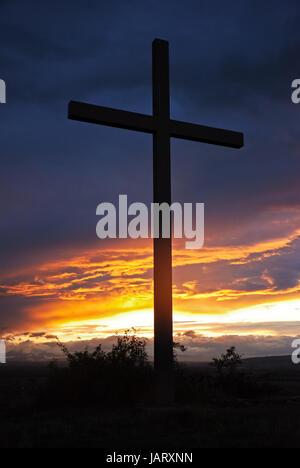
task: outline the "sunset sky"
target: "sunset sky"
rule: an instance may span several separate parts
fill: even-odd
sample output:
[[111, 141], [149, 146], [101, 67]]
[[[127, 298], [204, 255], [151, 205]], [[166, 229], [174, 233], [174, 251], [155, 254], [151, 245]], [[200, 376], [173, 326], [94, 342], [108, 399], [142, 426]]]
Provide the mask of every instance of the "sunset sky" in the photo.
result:
[[170, 47], [171, 118], [240, 131], [245, 134], [245, 148], [237, 150], [178, 140], [171, 143], [173, 201], [205, 203], [205, 244], [201, 250], [186, 250], [180, 241], [173, 242], [174, 338], [188, 346], [185, 359], [206, 360], [233, 344], [247, 356], [290, 354], [292, 340], [300, 334], [300, 106], [291, 103], [291, 81], [299, 77], [300, 11], [298, 1], [272, 2], [272, 7], [257, 1], [227, 2], [160, 2], [145, 2], [49, 1], [43, 2], [14, 0], [0, 2], [0, 78], [7, 82], [7, 104], [0, 104], [1, 136], [0, 206], [0, 337], [7, 339], [10, 359], [46, 359], [56, 352], [56, 335], [76, 350], [88, 343], [92, 347], [100, 340], [109, 345], [117, 332], [133, 326], [148, 339], [150, 354], [153, 334], [152, 240], [99, 240], [96, 236], [96, 206], [103, 201], [117, 203], [119, 194], [127, 194], [129, 203], [138, 201], [150, 204], [152, 197], [152, 136], [67, 120], [67, 104], [71, 99], [148, 114], [152, 114], [152, 83], [151, 42], [156, 37], [168, 40]]

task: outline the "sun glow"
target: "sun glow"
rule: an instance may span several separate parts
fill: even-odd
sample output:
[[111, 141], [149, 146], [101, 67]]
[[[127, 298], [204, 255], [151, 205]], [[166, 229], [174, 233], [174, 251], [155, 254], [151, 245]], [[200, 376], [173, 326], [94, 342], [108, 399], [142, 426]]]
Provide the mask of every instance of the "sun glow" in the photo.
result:
[[[14, 299], [27, 298], [21, 302], [23, 321], [20, 328], [11, 328], [10, 333], [19, 336], [25, 328], [24, 339], [42, 340], [51, 335], [56, 336], [63, 340], [84, 340], [106, 337], [132, 327], [148, 338], [153, 336], [153, 285], [152, 276], [153, 258], [152, 245], [142, 240], [138, 247], [129, 241], [109, 248], [98, 249], [91, 247], [79, 255], [73, 251], [49, 261], [39, 261], [23, 270], [13, 272], [0, 278], [0, 295]], [[292, 336], [299, 330], [300, 281], [286, 282], [283, 287], [278, 282], [268, 262], [272, 258], [272, 265], [281, 256], [293, 251], [291, 245], [300, 235], [300, 229], [293, 229], [290, 235], [247, 245], [205, 246], [200, 250], [190, 251], [182, 248], [175, 242], [173, 253], [174, 282], [173, 287], [174, 309], [174, 335], [192, 330], [203, 336], [211, 337], [234, 334], [243, 336], [247, 334], [264, 335], [284, 334]]]
[[[215, 337], [225, 335], [233, 335], [245, 336], [250, 334], [258, 336], [271, 336], [280, 333], [287, 333], [291, 326], [300, 333], [300, 300], [290, 300], [274, 303], [267, 303], [244, 308], [223, 314], [197, 314], [178, 310], [174, 310], [174, 334], [185, 333], [188, 329], [207, 337]], [[127, 329], [134, 328], [136, 333], [148, 338], [153, 338], [153, 308], [144, 309], [120, 313], [112, 316], [87, 320], [78, 320], [65, 322], [58, 325], [50, 331], [63, 340], [86, 340], [96, 338], [104, 338], [113, 334], [120, 333]]]

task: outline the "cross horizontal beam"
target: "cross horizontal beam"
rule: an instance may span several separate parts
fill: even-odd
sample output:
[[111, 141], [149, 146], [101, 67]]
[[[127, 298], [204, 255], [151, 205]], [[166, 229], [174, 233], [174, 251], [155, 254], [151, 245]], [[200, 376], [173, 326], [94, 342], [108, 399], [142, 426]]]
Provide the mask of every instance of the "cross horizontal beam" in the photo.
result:
[[[68, 109], [68, 115], [69, 119], [120, 128], [136, 131], [154, 134], [158, 126], [156, 119], [149, 115], [114, 109], [106, 107], [84, 103], [76, 101], [70, 101]], [[167, 127], [169, 130], [169, 136], [171, 137], [230, 147], [235, 148], [241, 148], [243, 145], [243, 133], [206, 126], [195, 124], [187, 123], [170, 119], [167, 123]]]
[[74, 120], [81, 121], [89, 123], [100, 124], [108, 126], [149, 133], [154, 133], [154, 125], [152, 116], [122, 110], [118, 110], [106, 107], [74, 101], [70, 101], [68, 109], [68, 118]]
[[243, 138], [243, 133], [227, 130], [206, 126], [178, 121], [170, 120], [170, 136], [172, 137], [206, 143], [228, 147], [236, 148], [240, 148], [244, 145]]

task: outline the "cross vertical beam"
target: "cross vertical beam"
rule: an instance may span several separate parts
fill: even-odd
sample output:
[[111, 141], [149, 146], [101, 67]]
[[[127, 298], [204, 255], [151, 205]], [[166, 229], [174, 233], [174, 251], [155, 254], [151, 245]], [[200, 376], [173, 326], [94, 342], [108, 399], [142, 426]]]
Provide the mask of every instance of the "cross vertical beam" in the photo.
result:
[[[172, 137], [235, 148], [240, 148], [244, 145], [243, 134], [239, 132], [184, 122], [177, 121], [170, 119], [169, 68], [169, 59], [168, 42], [156, 38], [152, 43], [153, 101], [153, 116], [147, 115], [74, 101], [70, 101], [68, 108], [68, 118], [75, 120], [153, 134], [154, 202], [171, 204], [170, 138]], [[157, 385], [156, 392], [156, 401], [164, 404], [172, 402], [173, 396], [172, 373], [173, 360], [172, 311], [172, 243], [171, 238], [162, 238], [162, 222], [160, 217], [159, 238], [154, 239], [154, 359]]]
[[[172, 238], [162, 238], [162, 223], [160, 215], [159, 224], [159, 237], [154, 239], [154, 358], [157, 388], [160, 401], [165, 402], [172, 400], [172, 376], [173, 354], [173, 331], [172, 308]], [[170, 137], [169, 132], [170, 110], [169, 71], [169, 53], [168, 42], [157, 39], [152, 43], [152, 60], [153, 114], [156, 130], [153, 135], [153, 175], [154, 203], [165, 203], [171, 204], [171, 179], [170, 156]]]

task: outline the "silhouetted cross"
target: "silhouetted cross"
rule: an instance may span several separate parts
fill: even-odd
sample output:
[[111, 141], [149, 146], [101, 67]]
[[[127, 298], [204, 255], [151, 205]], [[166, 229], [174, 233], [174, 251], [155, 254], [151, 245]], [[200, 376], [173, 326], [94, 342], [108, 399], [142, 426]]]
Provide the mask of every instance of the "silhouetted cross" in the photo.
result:
[[[69, 102], [69, 119], [121, 128], [153, 134], [154, 203], [171, 203], [170, 143], [170, 137], [179, 138], [240, 149], [243, 145], [243, 137], [242, 133], [178, 121], [170, 119], [169, 74], [169, 49], [167, 41], [155, 39], [152, 44], [152, 75], [153, 97], [153, 112], [152, 116], [73, 101]], [[159, 398], [162, 403], [170, 401], [172, 397], [173, 338], [172, 303], [172, 243], [171, 238], [163, 238], [160, 234], [159, 238], [154, 239], [154, 360], [158, 386]]]

